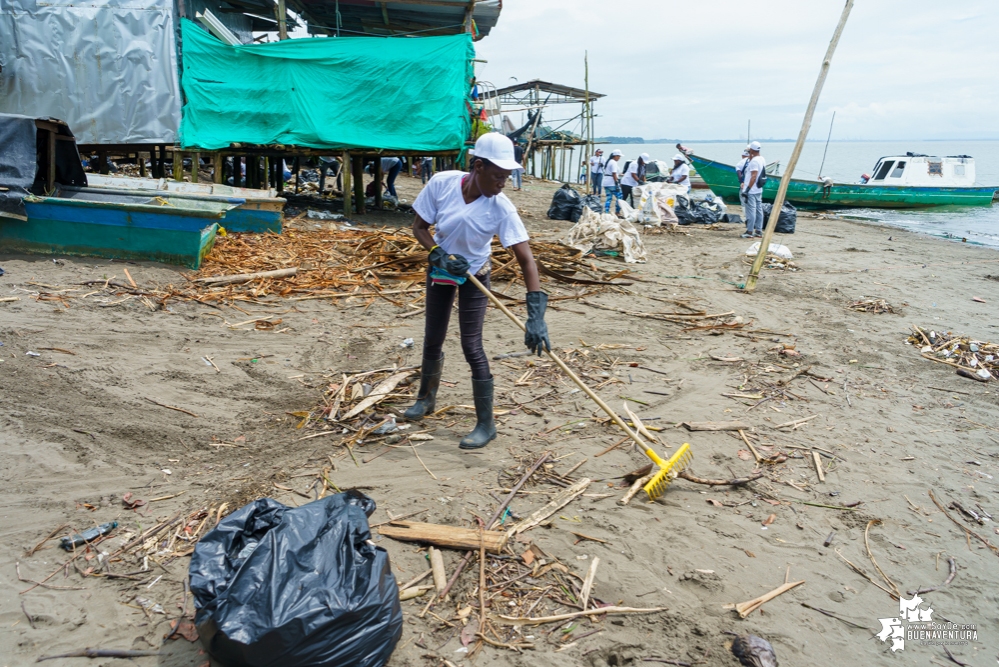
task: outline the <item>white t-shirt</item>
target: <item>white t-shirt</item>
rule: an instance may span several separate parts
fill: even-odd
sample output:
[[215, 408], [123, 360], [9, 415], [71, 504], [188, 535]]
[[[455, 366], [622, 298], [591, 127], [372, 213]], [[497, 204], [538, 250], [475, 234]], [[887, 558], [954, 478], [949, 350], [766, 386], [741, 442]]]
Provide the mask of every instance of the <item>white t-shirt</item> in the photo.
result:
[[637, 179], [638, 170], [639, 168], [638, 159], [631, 162], [627, 171], [621, 180], [621, 184], [633, 187], [640, 185]]
[[738, 176], [738, 172], [742, 170], [745, 164], [748, 162], [749, 158], [747, 157], [743, 157], [737, 164], [735, 168], [737, 173], [737, 178]]
[[753, 171], [758, 171], [757, 180], [752, 187], [748, 191], [749, 194], [758, 194], [762, 193], [762, 188], [757, 185], [759, 178], [759, 174], [765, 172], [765, 163], [764, 158], [760, 155], [750, 159], [745, 168], [744, 182], [741, 189], [745, 190], [750, 180]]
[[689, 174], [690, 172], [689, 164], [683, 163], [671, 170], [671, 175], [674, 183], [677, 183], [680, 178], [687, 177], [680, 185], [686, 187], [687, 192], [689, 192], [691, 187]]
[[529, 240], [529, 235], [512, 202], [502, 193], [494, 197], [481, 196], [470, 204], [465, 203], [461, 189], [462, 178], [468, 174], [461, 171], [444, 171], [433, 176], [414, 202], [413, 208], [422, 219], [435, 227], [434, 242], [449, 254], [460, 254], [469, 261], [471, 273], [476, 274], [490, 261], [492, 238], [497, 235], [504, 248]]
[[616, 185], [613, 175], [616, 174], [620, 174], [620, 165], [618, 160], [612, 159], [608, 159], [604, 166], [604, 174], [602, 182], [602, 187], [611, 187]]
[[600, 156], [595, 155], [590, 158], [589, 164], [590, 166], [590, 173], [595, 174], [602, 173], [604, 169], [604, 158]]

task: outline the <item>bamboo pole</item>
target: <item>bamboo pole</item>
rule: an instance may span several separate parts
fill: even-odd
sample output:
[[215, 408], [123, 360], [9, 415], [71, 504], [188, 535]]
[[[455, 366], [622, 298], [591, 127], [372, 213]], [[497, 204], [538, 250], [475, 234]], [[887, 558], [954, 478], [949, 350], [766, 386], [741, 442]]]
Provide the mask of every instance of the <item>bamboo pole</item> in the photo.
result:
[[846, 0], [844, 8], [821, 65], [820, 72], [807, 108], [797, 140], [783, 176], [760, 244], [760, 249], [754, 261], [749, 275], [743, 288], [746, 292], [751, 292], [755, 289], [769, 246], [792, 176], [806, 139], [818, 100], [830, 67], [831, 61], [855, 0]]

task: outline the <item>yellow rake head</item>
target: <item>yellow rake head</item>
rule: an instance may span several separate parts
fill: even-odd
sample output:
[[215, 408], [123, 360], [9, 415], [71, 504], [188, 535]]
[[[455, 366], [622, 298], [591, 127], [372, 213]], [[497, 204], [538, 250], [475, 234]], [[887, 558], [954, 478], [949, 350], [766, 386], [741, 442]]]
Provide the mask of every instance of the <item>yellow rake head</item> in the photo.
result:
[[693, 455], [688, 442], [684, 443], [676, 453], [666, 462], [661, 462], [660, 469], [654, 477], [643, 487], [650, 500], [655, 500], [664, 494], [667, 487], [679, 474], [690, 465]]

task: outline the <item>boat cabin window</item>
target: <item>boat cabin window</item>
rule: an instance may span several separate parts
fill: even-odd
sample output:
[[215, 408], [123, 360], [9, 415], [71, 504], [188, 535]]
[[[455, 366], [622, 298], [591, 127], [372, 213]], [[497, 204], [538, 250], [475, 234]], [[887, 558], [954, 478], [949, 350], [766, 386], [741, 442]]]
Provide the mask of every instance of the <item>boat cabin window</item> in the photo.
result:
[[885, 161], [881, 163], [881, 164], [875, 175], [873, 180], [880, 180], [884, 179], [891, 168], [894, 164], [894, 161]]
[[955, 164], [954, 167], [954, 176], [965, 176], [965, 165], [961, 164]]
[[890, 175], [890, 178], [901, 178], [904, 171], [906, 165], [906, 161], [899, 161]]
[[932, 175], [943, 176], [943, 165], [942, 161], [938, 161], [928, 160], [928, 174]]

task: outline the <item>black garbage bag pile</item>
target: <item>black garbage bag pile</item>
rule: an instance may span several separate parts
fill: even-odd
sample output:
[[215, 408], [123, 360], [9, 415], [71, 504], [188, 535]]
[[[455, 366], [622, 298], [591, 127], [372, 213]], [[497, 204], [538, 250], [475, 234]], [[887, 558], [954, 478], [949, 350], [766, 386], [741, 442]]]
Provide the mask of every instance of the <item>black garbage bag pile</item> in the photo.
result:
[[583, 205], [584, 205], [580, 194], [568, 184], [565, 184], [555, 192], [549, 209], [547, 214], [548, 218], [556, 220], [569, 220], [574, 223], [578, 221], [582, 213]]
[[723, 212], [717, 201], [697, 200], [692, 200], [681, 195], [677, 196], [674, 211], [678, 219], [678, 225], [703, 224], [713, 224], [722, 220]]
[[[785, 201], [781, 209], [774, 231], [777, 234], [794, 234], [796, 225], [796, 208], [790, 203]], [[762, 210], [763, 208], [764, 223], [766, 224], [772, 211], [773, 203], [763, 203]]]
[[600, 195], [594, 194], [590, 194], [582, 197], [582, 202], [584, 206], [597, 213], [603, 213], [603, 204]]
[[190, 581], [197, 608], [195, 622], [203, 644], [215, 659], [228, 667], [318, 667], [322, 666], [383, 667], [401, 636], [402, 616], [397, 583], [390, 570], [387, 552], [371, 544], [367, 518], [376, 509], [373, 499], [352, 490], [291, 509], [270, 498], [255, 501], [225, 518], [197, 544], [190, 564]]

